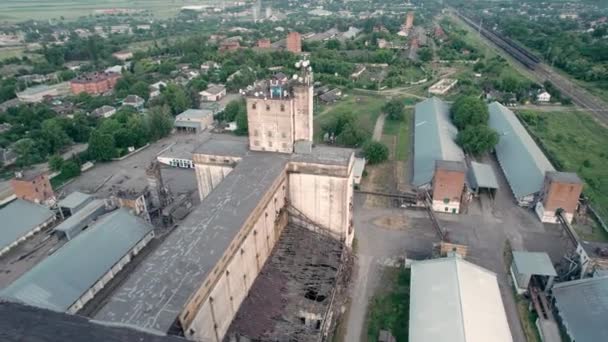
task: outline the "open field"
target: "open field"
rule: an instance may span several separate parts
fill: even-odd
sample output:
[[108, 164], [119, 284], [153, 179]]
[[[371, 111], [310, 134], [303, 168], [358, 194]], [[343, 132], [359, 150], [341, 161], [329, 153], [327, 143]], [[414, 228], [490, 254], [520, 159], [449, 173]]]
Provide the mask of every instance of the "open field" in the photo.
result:
[[380, 330], [389, 330], [399, 342], [408, 342], [409, 303], [410, 281], [410, 270], [406, 269], [387, 267], [384, 272], [381, 283], [385, 285], [377, 290], [378, 291], [371, 300], [368, 311], [367, 332], [367, 341], [377, 341]]
[[315, 136], [314, 140], [318, 142], [322, 141], [323, 135], [321, 128], [324, 124], [330, 121], [335, 116], [345, 112], [355, 114], [357, 126], [366, 131], [370, 138], [377, 118], [381, 111], [382, 107], [386, 101], [384, 97], [375, 96], [350, 94], [349, 96], [344, 98], [335, 104], [327, 106], [324, 111], [314, 118], [314, 128]]
[[604, 218], [608, 218], [608, 170], [605, 166], [608, 162], [608, 129], [597, 124], [589, 114], [579, 111], [539, 112], [524, 110], [517, 113], [529, 130], [540, 142], [547, 155], [557, 169], [575, 172], [585, 181], [586, 185], [584, 191], [591, 199], [594, 205]]
[[41, 20], [48, 19], [58, 19], [63, 16], [66, 19], [72, 19], [93, 14], [93, 11], [97, 9], [120, 8], [128, 8], [142, 10], [150, 10], [155, 16], [162, 17], [169, 17], [175, 15], [182, 6], [202, 3], [205, 1], [183, 0], [106, 0], [102, 1], [88, 0], [2, 0], [0, 3], [0, 22], [15, 22], [33, 19]]
[[409, 158], [410, 146], [411, 125], [410, 124], [414, 114], [412, 108], [406, 108], [404, 118], [402, 121], [398, 121], [386, 120], [384, 126], [383, 135], [396, 136], [397, 141], [396, 142], [395, 155], [394, 160], [399, 161], [405, 161]]

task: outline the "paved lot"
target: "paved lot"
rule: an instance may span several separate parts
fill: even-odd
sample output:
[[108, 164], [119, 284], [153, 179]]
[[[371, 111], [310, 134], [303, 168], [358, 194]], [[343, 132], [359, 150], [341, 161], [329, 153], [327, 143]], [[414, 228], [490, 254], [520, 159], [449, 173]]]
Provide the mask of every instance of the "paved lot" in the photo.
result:
[[[123, 160], [106, 163], [99, 163], [92, 169], [84, 173], [75, 180], [64, 187], [60, 192], [64, 194], [68, 194], [74, 191], [83, 191], [89, 193], [95, 193], [101, 197], [109, 197], [115, 190], [121, 188], [142, 189], [148, 184], [145, 175], [145, 170], [156, 157], [160, 153], [176, 144], [182, 144], [191, 145], [192, 149], [196, 148], [208, 133], [195, 135], [175, 134], [154, 143], [147, 148]], [[164, 181], [174, 193], [182, 192], [188, 189], [196, 189], [196, 183], [193, 170], [183, 170], [166, 167], [162, 172]]]
[[[439, 214], [438, 219], [447, 231], [452, 242], [469, 246], [469, 255], [468, 260], [497, 273], [504, 304], [514, 341], [525, 342], [512, 290], [511, 280], [503, 255], [506, 239], [510, 240], [513, 250], [543, 251], [548, 252], [555, 264], [561, 260], [569, 242], [558, 225], [541, 224], [532, 211], [521, 208], [516, 205], [502, 173], [493, 159], [484, 160], [493, 166], [501, 188], [493, 200], [488, 196], [483, 196], [478, 200], [473, 201], [465, 213], [459, 215]], [[346, 333], [344, 341], [365, 341], [364, 323], [368, 304], [379, 284], [380, 274], [384, 266], [393, 265], [397, 258], [406, 256], [411, 259], [424, 259], [431, 256], [432, 243], [438, 241], [427, 215], [422, 211], [370, 207], [362, 204], [365, 196], [358, 195], [355, 202], [354, 218], [358, 246], [355, 273], [351, 291], [351, 306], [348, 313]]]

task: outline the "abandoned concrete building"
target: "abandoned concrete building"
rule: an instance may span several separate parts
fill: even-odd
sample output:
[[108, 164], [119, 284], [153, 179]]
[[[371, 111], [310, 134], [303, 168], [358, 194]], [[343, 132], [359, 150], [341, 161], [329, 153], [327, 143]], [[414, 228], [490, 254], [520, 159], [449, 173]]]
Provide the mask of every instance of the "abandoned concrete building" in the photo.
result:
[[[352, 220], [353, 174], [354, 155], [353, 150], [312, 145], [312, 111], [313, 77], [307, 62], [299, 62], [299, 74], [284, 83], [268, 82], [260, 83], [256, 89], [246, 95], [249, 126], [249, 140], [213, 135], [193, 151], [193, 158], [201, 203], [193, 210], [110, 296], [93, 317], [98, 320], [130, 325], [163, 333], [182, 335], [196, 341], [222, 341], [229, 330], [236, 335], [269, 340], [296, 331], [318, 337], [330, 330], [337, 314], [332, 307], [341, 288], [341, 280], [349, 274], [345, 267], [354, 235]], [[241, 318], [264, 314], [264, 306], [280, 314], [267, 319], [264, 332], [248, 330]], [[256, 312], [252, 306], [259, 297], [281, 295], [286, 301], [274, 306], [271, 298]], [[294, 281], [270, 294], [263, 284], [281, 284], [285, 278]]]
[[498, 132], [500, 136], [499, 141], [495, 148], [497, 158], [517, 203], [522, 206], [535, 208], [536, 213], [543, 222], [558, 222], [557, 214], [562, 211], [566, 221], [571, 222], [582, 190], [582, 183], [576, 174], [563, 172], [558, 173], [512, 111], [497, 102], [489, 104], [489, 126]]

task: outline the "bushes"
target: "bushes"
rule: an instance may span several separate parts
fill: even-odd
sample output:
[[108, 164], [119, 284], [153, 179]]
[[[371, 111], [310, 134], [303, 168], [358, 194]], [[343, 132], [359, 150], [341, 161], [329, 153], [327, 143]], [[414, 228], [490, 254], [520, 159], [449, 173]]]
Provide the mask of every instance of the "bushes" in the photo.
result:
[[474, 97], [462, 97], [455, 101], [451, 109], [452, 115], [452, 120], [458, 129], [462, 130], [469, 126], [486, 125], [489, 119], [489, 114], [487, 106], [481, 99]]
[[375, 164], [380, 163], [387, 160], [389, 156], [389, 150], [387, 146], [379, 142], [373, 141], [367, 141], [363, 146], [363, 153], [366, 159], [369, 164]]
[[480, 99], [475, 97], [460, 97], [453, 105], [451, 109], [452, 115], [452, 120], [459, 130], [456, 142], [462, 147], [465, 152], [475, 155], [480, 155], [485, 153], [491, 151], [498, 142], [499, 138], [498, 133], [488, 126], [489, 112], [486, 103]]
[[475, 155], [479, 155], [489, 151], [498, 143], [499, 137], [497, 132], [485, 125], [479, 125], [475, 126], [470, 126], [459, 132], [457, 136], [456, 142], [462, 147], [465, 152]]
[[404, 105], [402, 101], [398, 99], [392, 99], [383, 106], [382, 109], [387, 115], [387, 117], [391, 120], [399, 121], [403, 119], [404, 113]]

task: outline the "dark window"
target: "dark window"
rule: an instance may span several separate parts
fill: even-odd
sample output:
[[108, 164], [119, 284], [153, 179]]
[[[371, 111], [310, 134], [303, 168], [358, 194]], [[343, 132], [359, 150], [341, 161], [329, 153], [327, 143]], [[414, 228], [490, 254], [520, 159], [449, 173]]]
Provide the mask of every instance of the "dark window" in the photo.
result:
[[252, 103], [252, 109], [256, 109], [256, 103]]
[[280, 105], [280, 110], [283, 111], [285, 111], [285, 105], [283, 104]]
[[269, 111], [270, 111], [270, 105], [267, 104], [266, 106], [266, 110]]

